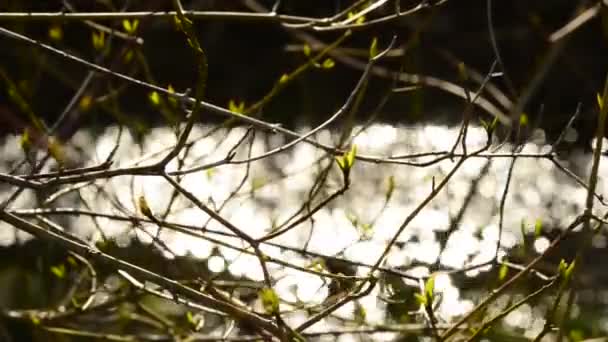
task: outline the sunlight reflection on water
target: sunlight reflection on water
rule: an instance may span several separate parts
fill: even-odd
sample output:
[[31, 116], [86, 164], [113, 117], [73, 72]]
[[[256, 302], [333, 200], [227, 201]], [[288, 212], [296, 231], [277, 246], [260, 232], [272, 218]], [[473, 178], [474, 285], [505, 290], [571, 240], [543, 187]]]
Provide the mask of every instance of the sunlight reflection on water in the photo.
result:
[[[372, 264], [405, 219], [431, 190], [454, 167], [455, 161], [446, 160], [426, 168], [358, 162], [352, 173], [353, 184], [347, 193], [292, 230], [271, 241], [328, 255], [338, 255], [354, 261]], [[492, 260], [498, 238], [498, 209], [511, 159], [505, 158], [494, 159], [485, 175], [479, 175], [488, 160], [478, 158], [467, 161], [440, 195], [418, 214], [397, 240], [401, 245], [389, 254], [386, 266], [406, 269], [413, 275], [427, 275], [429, 269], [423, 266], [409, 267], [414, 263], [433, 264], [438, 261], [448, 268], [459, 268]], [[325, 154], [310, 144], [300, 143], [292, 149], [274, 157], [246, 165], [229, 165], [182, 176], [181, 185], [210, 207], [221, 208], [222, 216], [253, 237], [261, 237], [272, 230], [273, 224], [284, 222], [300, 209], [321, 169], [334, 161], [328, 159], [319, 161]], [[516, 164], [508, 200], [501, 244], [506, 249], [514, 247], [521, 239], [521, 220], [532, 224], [539, 218], [549, 227], [562, 227], [572, 219], [584, 202], [586, 191], [564, 176], [547, 160], [519, 159]], [[354, 139], [359, 153], [387, 156], [424, 152], [449, 150], [458, 134], [458, 127], [428, 125], [417, 127], [395, 127], [388, 125], [371, 125]], [[118, 209], [136, 216], [135, 198], [143, 194], [154, 212], [162, 214], [172, 199], [170, 185], [160, 177], [130, 176], [97, 181], [96, 184], [115, 196], [114, 201], [105, 200], [93, 187], [82, 188], [81, 195], [96, 212], [120, 213]], [[187, 167], [221, 160], [246, 133], [246, 128], [223, 129], [207, 136], [213, 127], [197, 126], [191, 135], [199, 138], [184, 161]], [[160, 159], [177, 139], [169, 128], [156, 128], [148, 135], [140, 149], [128, 134], [123, 134], [114, 167], [153, 162]], [[273, 270], [282, 276], [276, 286], [284, 298], [319, 303], [327, 296], [327, 285], [318, 277], [274, 266]], [[263, 279], [257, 258], [224, 247], [218, 247], [226, 264], [214, 257], [213, 264], [215, 273], [226, 267], [231, 273], [258, 281]], [[159, 235], [176, 256], [191, 254], [204, 260], [211, 255], [215, 244], [164, 228]], [[101, 135], [93, 137], [85, 131], [79, 132], [73, 142], [84, 151], [92, 152], [86, 166], [96, 165], [108, 155], [114, 146], [118, 128], [110, 127]], [[167, 220], [201, 227], [208, 222], [206, 228], [228, 233], [227, 229], [193, 206], [184, 197], [177, 197]], [[439, 313], [445, 317], [462, 314], [471, 308], [472, 302], [461, 299], [449, 276], [443, 275], [437, 279], [437, 290], [444, 293]], [[144, 225], [145, 232], [133, 230], [130, 222], [119, 223], [108, 219], [99, 219], [105, 235], [113, 237], [135, 237], [149, 243], [158, 231], [155, 225]], [[251, 145], [251, 154], [255, 156], [287, 142], [280, 134], [265, 138], [260, 132]], [[10, 165], [21, 158], [17, 137], [7, 137], [1, 147], [7, 173]], [[87, 217], [71, 217], [69, 225], [81, 235], [98, 239], [101, 235]], [[308, 267], [314, 260], [274, 247], [263, 247], [266, 254]], [[442, 250], [436, 232], [447, 232], [466, 199], [472, 201]], [[485, 144], [486, 133], [480, 127], [470, 127], [467, 147], [472, 150]], [[342, 179], [335, 165], [322, 192], [327, 194], [340, 188]], [[15, 242], [15, 234], [2, 223], [0, 227], [0, 244], [7, 245]], [[34, 199], [32, 192], [26, 191], [14, 204], [13, 208], [29, 208]], [[55, 203], [59, 207], [85, 207], [73, 197], [68, 196]], [[396, 189], [385, 207], [388, 180], [393, 175]], [[323, 130], [316, 136], [319, 141], [330, 143], [337, 137]], [[546, 146], [529, 144], [523, 150], [528, 154], [547, 150]], [[516, 325], [521, 325], [521, 311], [515, 311], [506, 320]], [[382, 322], [382, 310], [373, 311], [369, 306], [368, 318]], [[247, 143], [237, 150], [236, 159], [248, 158]], [[246, 247], [231, 237], [213, 236], [219, 240]], [[472, 196], [467, 195], [478, 178], [480, 182]], [[537, 242], [536, 249], [546, 248], [546, 242]], [[4, 187], [0, 200], [10, 194]], [[176, 170], [176, 161], [169, 164], [169, 170]], [[479, 269], [468, 273], [471, 277], [484, 270]], [[599, 190], [605, 190], [606, 184], [601, 182]], [[604, 162], [600, 172], [608, 171]], [[381, 308], [382, 304], [374, 302], [373, 307]], [[245, 185], [234, 195], [242, 181]], [[511, 151], [507, 145], [502, 151]], [[27, 235], [19, 233], [21, 240]]]

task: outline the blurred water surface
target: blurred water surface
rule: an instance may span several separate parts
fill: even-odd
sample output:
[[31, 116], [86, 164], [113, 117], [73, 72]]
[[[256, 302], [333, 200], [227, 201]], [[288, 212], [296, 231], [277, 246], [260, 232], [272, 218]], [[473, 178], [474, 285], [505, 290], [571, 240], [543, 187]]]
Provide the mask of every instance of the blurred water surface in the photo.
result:
[[[535, 222], [541, 222], [545, 230], [564, 228], [582, 210], [587, 191], [557, 168], [550, 160], [537, 158], [519, 158], [516, 162], [505, 207], [504, 228], [499, 241], [499, 208], [512, 158], [472, 158], [466, 161], [447, 186], [404, 230], [386, 259], [386, 267], [402, 269], [415, 276], [429, 275], [429, 265], [439, 265], [446, 269], [459, 269], [493, 260], [498, 243], [500, 257], [522, 241], [522, 232], [534, 231]], [[294, 228], [270, 241], [278, 244], [373, 265], [405, 219], [456, 164], [454, 160], [446, 160], [424, 167], [357, 161], [351, 175], [352, 184], [349, 190]], [[256, 238], [269, 234], [275, 227], [300, 215], [318, 176], [326, 166], [332, 165], [327, 181], [312, 202], [313, 206], [341, 187], [343, 180], [335, 161], [318, 148], [306, 143], [301, 143], [284, 152], [252, 163], [222, 166], [180, 176], [182, 186], [241, 230]], [[164, 217], [167, 221], [190, 225], [215, 232], [213, 238], [241, 247], [247, 247], [242, 241], [216, 233], [230, 231], [196, 207], [184, 196], [174, 196], [173, 188], [160, 176], [119, 176], [108, 179], [100, 179], [60, 198], [49, 206], [55, 208], [73, 208], [107, 214], [141, 216], [136, 208], [137, 198], [143, 194], [156, 215], [163, 215], [171, 202], [171, 209]], [[64, 215], [59, 222], [67, 229], [92, 241], [110, 237], [126, 245], [134, 238], [156, 245], [154, 239], [161, 240], [166, 258], [190, 254], [196, 258], [207, 259], [211, 270], [218, 272], [228, 269], [232, 274], [262, 281], [262, 271], [255, 257], [209, 241], [152, 224], [144, 224], [135, 230], [132, 222], [78, 215]], [[409, 127], [375, 124], [368, 127], [356, 127], [354, 140], [359, 154], [388, 157], [452, 149], [460, 127], [430, 125]], [[197, 125], [191, 135], [193, 144], [188, 147], [182, 169], [221, 161], [240, 142], [234, 161], [262, 154], [289, 141], [277, 134], [249, 133], [246, 128], [220, 129]], [[148, 164], [160, 159], [176, 142], [174, 131], [168, 128], [155, 128], [138, 145], [126, 131], [121, 137], [113, 168]], [[329, 286], [319, 277], [272, 264], [270, 270], [277, 281], [276, 288], [284, 300], [321, 303], [327, 296]], [[65, 149], [71, 157], [89, 166], [100, 164], [115, 146], [119, 131], [118, 127], [108, 127], [101, 135], [82, 130]], [[474, 304], [469, 300], [463, 299], [448, 274], [441, 274], [436, 281], [436, 289], [443, 294], [438, 313], [445, 319], [468, 312]], [[18, 137], [8, 135], [0, 146], [2, 157], [2, 172], [8, 172], [23, 159]], [[315, 259], [275, 246], [263, 245], [263, 253], [305, 267], [311, 266]], [[367, 321], [382, 323], [385, 318], [384, 304], [374, 295], [362, 299], [367, 309]], [[467, 138], [468, 151], [478, 149], [486, 143], [486, 132], [480, 127], [470, 127]], [[29, 238], [0, 222], [0, 243], [7, 245]], [[31, 191], [26, 191], [12, 204], [11, 209], [34, 209], [38, 200]], [[534, 141], [525, 145], [521, 153], [537, 154], [550, 151], [539, 131]], [[510, 315], [508, 322], [521, 327], [540, 330], [543, 323]], [[339, 140], [338, 134], [325, 130], [313, 136], [318, 142], [333, 145]], [[548, 246], [548, 239], [539, 236], [534, 246], [539, 252]], [[337, 313], [352, 316], [352, 305], [347, 305]], [[530, 306], [514, 312], [529, 318]], [[5, 199], [13, 190], [3, 185], [1, 198]], [[452, 228], [448, 241], [440, 241], [441, 234]], [[479, 268], [466, 273], [473, 277], [488, 268]], [[306, 316], [295, 314], [288, 318], [298, 323]], [[169, 171], [177, 170], [179, 163], [175, 159], [168, 167]], [[584, 170], [587, 162], [582, 157], [577, 168]], [[598, 192], [605, 193], [606, 183], [600, 181]], [[505, 144], [498, 152], [510, 152], [512, 147]], [[365, 275], [368, 269], [360, 266], [358, 274]], [[408, 161], [432, 160], [433, 156]], [[605, 173], [607, 166], [603, 162], [600, 173]], [[395, 190], [388, 195], [392, 182]]]

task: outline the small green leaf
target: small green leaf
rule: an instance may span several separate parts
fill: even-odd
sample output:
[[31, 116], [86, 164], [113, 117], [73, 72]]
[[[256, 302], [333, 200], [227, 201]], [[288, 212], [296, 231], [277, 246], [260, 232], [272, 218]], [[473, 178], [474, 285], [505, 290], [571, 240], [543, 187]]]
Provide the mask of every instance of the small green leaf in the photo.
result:
[[344, 157], [342, 156], [337, 156], [336, 159], [336, 161], [338, 165], [341, 170], [345, 170], [346, 166], [346, 162]]
[[491, 140], [494, 131], [497, 125], [498, 121], [499, 120], [495, 117], [491, 123], [482, 119], [480, 119], [480, 123], [485, 130], [489, 140], [490, 138]]
[[211, 168], [206, 171], [206, 175], [208, 179], [212, 179], [215, 174], [216, 174], [217, 170], [215, 168]]
[[467, 69], [465, 64], [463, 63], [465, 62], [459, 62], [457, 68], [458, 66], [458, 71], [460, 79], [463, 81], [467, 81], [469, 77]]
[[356, 153], [357, 149], [356, 145], [352, 145], [350, 150], [345, 152], [342, 156], [337, 156], [335, 159], [337, 163], [343, 174], [345, 184], [348, 184], [350, 180], [350, 172], [355, 162]]
[[148, 98], [152, 105], [157, 106], [161, 105], [160, 104], [160, 96], [158, 92], [154, 91], [153, 91], [148, 94]]
[[479, 121], [481, 125], [484, 129], [484, 130], [489, 131], [489, 123], [485, 120], [482, 118], [480, 118]]
[[145, 197], [146, 196], [141, 195], [138, 199], [138, 203], [139, 211], [145, 216], [149, 218], [155, 217], [154, 216]]
[[193, 325], [196, 325], [196, 320], [195, 322], [194, 316], [191, 311], [187, 311], [186, 313], [186, 317], [189, 323]]
[[305, 56], [309, 57], [311, 54], [311, 48], [309, 44], [304, 44], [303, 48], [303, 52]]
[[127, 64], [133, 59], [134, 55], [134, 51], [132, 49], [128, 49], [124, 54], [123, 57], [123, 61], [126, 65]]
[[498, 123], [499, 122], [497, 117], [494, 117], [494, 118], [490, 126], [490, 130], [493, 131], [496, 127]]
[[91, 109], [93, 103], [93, 99], [91, 95], [86, 95], [82, 96], [79, 102], [79, 109], [84, 112], [85, 112]]
[[542, 219], [538, 218], [535, 223], [535, 236], [536, 238], [540, 237], [542, 233], [543, 227]]
[[424, 295], [420, 293], [415, 293], [415, 297], [418, 304], [422, 306], [426, 306], [427, 304], [427, 297]]
[[569, 336], [571, 341], [576, 342], [582, 341], [585, 339], [585, 335], [583, 331], [580, 329], [573, 329], [569, 331]]
[[28, 127], [26, 127], [23, 132], [20, 138], [20, 145], [23, 150], [27, 153], [31, 150], [32, 146], [31, 129]]
[[61, 279], [65, 278], [66, 272], [66, 270], [65, 265], [61, 264], [60, 265], [54, 266], [53, 265], [50, 269], [53, 274], [58, 278]]
[[279, 309], [279, 297], [273, 289], [269, 288], [265, 288], [260, 291], [259, 296], [262, 302], [265, 312], [270, 315], [278, 313]]
[[526, 234], [526, 230], [527, 230], [526, 226], [527, 224], [525, 218], [522, 218], [520, 225], [520, 232], [522, 236], [523, 242], [523, 247], [525, 247], [525, 243], [526, 239], [525, 240]]
[[105, 47], [105, 32], [101, 31], [97, 31], [99, 32], [92, 32], [92, 43], [95, 50], [100, 51]]
[[237, 104], [233, 99], [229, 100], [228, 109], [233, 112], [240, 113], [238, 114], [243, 114], [245, 111], [245, 103], [246, 102], [242, 101]]
[[125, 19], [122, 21], [122, 25], [125, 30], [125, 31], [129, 32], [131, 29], [131, 24], [129, 20]]
[[346, 214], [348, 220], [349, 220], [354, 227], [358, 227], [359, 223], [358, 217], [355, 214], [349, 213]]
[[361, 223], [360, 225], [360, 229], [363, 230], [364, 233], [369, 234], [371, 231], [373, 226], [369, 223]]
[[[178, 105], [178, 100], [173, 96], [168, 96], [168, 100], [172, 107], [173, 106], [175, 109]], [[167, 92], [168, 90], [169, 94], [175, 94], [175, 90], [171, 84], [170, 83], [167, 87]]]
[[604, 100], [601, 94], [597, 93], [596, 96], [596, 98], [599, 110], [601, 111], [603, 109], [604, 101]]
[[251, 191], [252, 193], [263, 187], [267, 183], [266, 179], [262, 176], [256, 176], [258, 177], [253, 177], [251, 181]]
[[61, 26], [56, 24], [50, 27], [48, 33], [50, 39], [56, 41], [61, 41], [63, 37], [63, 30]]
[[572, 261], [569, 265], [565, 270], [564, 273], [564, 277], [566, 281], [569, 281], [575, 268], [575, 261]]
[[366, 319], [366, 311], [364, 307], [359, 302], [355, 302], [354, 315], [355, 322], [360, 325], [365, 323]]
[[328, 58], [323, 61], [322, 66], [323, 69], [330, 69], [334, 67], [335, 65], [334, 59]]
[[564, 283], [568, 283], [570, 280], [572, 276], [573, 272], [575, 268], [575, 261], [574, 261], [569, 264], [565, 261], [562, 258], [558, 267], [558, 271], [560, 276], [563, 279]]
[[371, 60], [372, 59], [378, 55], [378, 48], [377, 46], [378, 42], [377, 37], [374, 37], [372, 40], [369, 50], [369, 55]]
[[66, 155], [65, 150], [63, 146], [59, 140], [53, 137], [49, 137], [47, 140], [47, 150], [49, 154], [59, 165], [63, 165], [65, 163], [66, 159]]
[[193, 330], [196, 331], [200, 330], [204, 324], [204, 320], [202, 316], [198, 314], [194, 314], [190, 311], [189, 311], [187, 312], [186, 313], [186, 317], [187, 321]]
[[31, 314], [29, 315], [30, 321], [31, 321], [33, 325], [40, 325], [41, 321], [35, 314]]
[[563, 274], [567, 268], [568, 266], [567, 262], [563, 259], [561, 259], [559, 264], [558, 267], [558, 272], [561, 274]]
[[394, 192], [395, 188], [395, 179], [394, 175], [390, 175], [387, 182], [388, 183], [387, 188], [387, 190], [385, 194], [385, 200], [388, 201], [392, 196]]
[[344, 179], [348, 184], [350, 172], [355, 162], [356, 153], [357, 149], [356, 145], [352, 145], [350, 150], [345, 152], [342, 156], [337, 156], [335, 159], [339, 167], [343, 173]]
[[174, 27], [178, 30], [183, 30], [183, 26], [182, 22], [179, 18], [178, 15], [174, 15], [176, 16], [173, 16], [173, 21]]
[[323, 259], [317, 259], [307, 266], [308, 269], [313, 270], [318, 272], [322, 272], [326, 271], [326, 269], [325, 264]]
[[529, 121], [527, 114], [523, 113], [520, 115], [519, 122], [520, 126], [527, 126]]
[[353, 144], [351, 147], [351, 149], [345, 154], [345, 158], [347, 163], [347, 167], [351, 169], [354, 165], [356, 158], [355, 160], [357, 150], [357, 146]]
[[508, 274], [508, 267], [506, 263], [502, 263], [501, 267], [500, 267], [498, 275], [498, 279], [499, 281], [503, 281], [506, 277]]
[[73, 297], [70, 300], [73, 306], [80, 309], [81, 307], [82, 309], [82, 305], [77, 298]]
[[431, 275], [425, 284], [425, 294], [431, 301], [434, 295], [435, 277], [435, 276], [436, 275]]
[[126, 33], [127, 32], [129, 34], [133, 34], [136, 32], [139, 22], [137, 19], [130, 21], [126, 19], [125, 18], [122, 22], [123, 27]]
[[71, 266], [75, 267], [77, 266], [77, 262], [75, 258], [71, 256], [70, 255], [67, 259], [67, 261]]
[[[363, 15], [358, 17], [355, 22], [357, 24], [361, 24], [365, 22], [365, 16]], [[354, 12], [349, 12], [348, 15], [348, 19], [350, 19], [356, 16], [357, 14]]]

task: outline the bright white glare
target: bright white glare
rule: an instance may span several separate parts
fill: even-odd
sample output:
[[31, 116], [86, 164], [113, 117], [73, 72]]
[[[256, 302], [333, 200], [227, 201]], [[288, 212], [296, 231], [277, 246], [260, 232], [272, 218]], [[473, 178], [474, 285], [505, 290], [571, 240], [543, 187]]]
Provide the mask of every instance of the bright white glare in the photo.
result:
[[511, 312], [505, 317], [505, 321], [510, 325], [516, 327], [524, 329], [529, 328], [533, 321], [532, 319], [532, 308], [528, 304], [524, 304], [517, 309]]
[[327, 288], [324, 284], [322, 279], [316, 276], [308, 274], [303, 275], [297, 277], [297, 286], [296, 295], [299, 300], [306, 303], [313, 303], [320, 304], [327, 296]]
[[[432, 191], [433, 177], [436, 186], [456, 164], [447, 160], [437, 165], [423, 168], [358, 161], [352, 170], [352, 184], [348, 191], [282, 236], [272, 241], [291, 246], [301, 247], [307, 244], [308, 250], [327, 255], [338, 255], [364, 263], [374, 263], [406, 219]], [[275, 157], [250, 164], [249, 175], [243, 188], [237, 189], [246, 172], [246, 165], [225, 165], [211, 170], [185, 175], [180, 184], [209, 208], [218, 211], [226, 199], [233, 197], [218, 213], [254, 239], [267, 234], [273, 222], [281, 223], [291, 217], [299, 218], [342, 186], [342, 177], [331, 157], [320, 165], [313, 164], [326, 153], [311, 144], [301, 143]], [[488, 173], [482, 178], [464, 215], [442, 252], [435, 232], [448, 229], [486, 161], [482, 158], [473, 158], [466, 161], [441, 193], [403, 229], [387, 258], [387, 267], [403, 267], [415, 262], [435, 263], [440, 256], [441, 265], [457, 268], [493, 260], [498, 238], [498, 204], [503, 192], [511, 160], [507, 158], [493, 159]], [[518, 242], [520, 222], [525, 217], [550, 217], [554, 227], [567, 226], [585, 200], [586, 190], [562, 175], [550, 161], [519, 158], [511, 182], [500, 243], [501, 248], [510, 249]], [[354, 139], [360, 154], [386, 156], [452, 149], [460, 128], [435, 125], [408, 127], [374, 123]], [[174, 190], [161, 177], [127, 177], [115, 177], [108, 181], [105, 190], [116, 195], [120, 210], [141, 217], [133, 201], [143, 193], [154, 213], [164, 213]], [[245, 128], [226, 129], [202, 138], [211, 130], [211, 126], [195, 126], [191, 137], [195, 142], [186, 161], [187, 166], [197, 166], [224, 158], [245, 132]], [[302, 277], [302, 274], [268, 262], [271, 273], [295, 279], [290, 283], [276, 283], [282, 298], [291, 289], [292, 299], [319, 301], [326, 297], [327, 285], [319, 283], [319, 276]], [[226, 247], [218, 247], [221, 256], [210, 257], [209, 268], [219, 272], [226, 268], [233, 274], [259, 281], [264, 279], [257, 257]], [[197, 229], [215, 229], [230, 234], [229, 229], [209, 216], [181, 195], [173, 204], [168, 221], [190, 225]], [[190, 255], [203, 259], [209, 258], [215, 245], [203, 239], [162, 228], [160, 236], [175, 255]], [[85, 151], [94, 151], [85, 165], [93, 165], [106, 158], [115, 145], [118, 129], [110, 126], [102, 135], [94, 136], [83, 130], [73, 140]], [[104, 233], [126, 246], [135, 234], [130, 222], [97, 219]], [[146, 152], [167, 151], [175, 141], [174, 133], [168, 128], [154, 128], [143, 144]], [[143, 158], [130, 134], [123, 134], [115, 160], [116, 167], [130, 165]], [[471, 305], [447, 281], [442, 307], [442, 315], [468, 311]], [[102, 198], [93, 186], [81, 189], [80, 194], [91, 206], [90, 210], [102, 213], [121, 214], [113, 203]], [[311, 257], [295, 253], [288, 255], [283, 249], [262, 247], [266, 254], [306, 267], [313, 261]], [[301, 210], [320, 171], [327, 165], [332, 165], [328, 180], [307, 208]], [[70, 219], [76, 233], [89, 236], [102, 236], [89, 218], [81, 216]], [[5, 139], [0, 149], [5, 160], [19, 159], [18, 137], [11, 136]], [[472, 149], [485, 144], [486, 134], [482, 128], [470, 126], [466, 141]], [[334, 145], [339, 135], [323, 129], [312, 138], [329, 145]], [[136, 232], [142, 241], [151, 243], [159, 228], [154, 225], [143, 225], [148, 233]], [[13, 208], [29, 208], [35, 196], [27, 191], [13, 204]], [[266, 152], [265, 135], [261, 131], [255, 136], [254, 155]], [[239, 248], [251, 247], [236, 239], [200, 231]], [[356, 214], [359, 225], [374, 223], [362, 242], [362, 229], [349, 220], [349, 213]], [[0, 230], [0, 244], [14, 243], [15, 235], [8, 229]], [[269, 135], [269, 148], [275, 148], [289, 140], [280, 135]], [[384, 206], [388, 179], [394, 176], [396, 187], [390, 200]], [[421, 266], [406, 271], [414, 276], [428, 276], [428, 268]], [[548, 239], [536, 239], [534, 246], [539, 253], [548, 248]], [[526, 144], [524, 151], [539, 153], [549, 147]], [[247, 158], [247, 143], [237, 149], [237, 159]], [[252, 179], [258, 180], [265, 185], [252, 193]], [[164, 152], [144, 160], [147, 165], [163, 157]], [[581, 157], [577, 164], [585, 170], [590, 160]], [[597, 189], [608, 193], [608, 182], [601, 181]], [[466, 272], [471, 277], [487, 270], [488, 267]], [[608, 174], [608, 163], [601, 162], [601, 174]], [[606, 240], [594, 239], [594, 245], [605, 246]], [[543, 132], [534, 132], [539, 143], [544, 139]], [[367, 316], [373, 317], [376, 308], [372, 304]], [[66, 200], [61, 206], [72, 207], [73, 203]], [[303, 133], [312, 128], [303, 126], [298, 132]], [[19, 238], [30, 239], [25, 233], [19, 233]], [[174, 170], [178, 164], [172, 163], [169, 171]], [[543, 206], [549, 201], [553, 202], [551, 207]], [[509, 319], [519, 321], [517, 314]]]
[[219, 256], [212, 256], [207, 260], [207, 265], [209, 269], [212, 273], [219, 273], [224, 271], [225, 269], [225, 262], [223, 258]]
[[11, 226], [6, 223], [2, 222], [0, 222], [0, 246], [8, 246], [12, 245], [15, 241], [15, 232], [11, 229], [10, 228]]
[[384, 249], [384, 244], [378, 241], [363, 241], [354, 244], [346, 250], [344, 254], [347, 259], [359, 262], [368, 262], [377, 260], [380, 256]]
[[297, 288], [298, 282], [297, 277], [293, 276], [287, 276], [289, 277], [284, 277], [278, 280], [274, 286], [275, 291], [276, 291], [278, 296], [284, 300], [288, 302], [296, 302], [298, 299], [295, 293]]
[[534, 248], [537, 253], [542, 253], [548, 248], [550, 244], [550, 240], [544, 237], [538, 237], [534, 242]]
[[426, 125], [423, 130], [423, 137], [427, 139], [426, 143], [432, 144], [433, 149], [441, 151], [444, 150], [449, 150], [453, 145], [458, 133], [456, 130], [450, 130], [445, 126], [431, 125]]
[[430, 274], [429, 270], [427, 267], [421, 266], [417, 266], [407, 271], [408, 275], [419, 278], [426, 277], [428, 277]]
[[258, 259], [254, 256], [246, 254], [242, 254], [229, 264], [228, 268], [229, 272], [236, 276], [244, 276], [248, 277], [254, 281], [264, 281], [264, 276]]
[[[397, 130], [394, 126], [388, 125], [373, 125], [361, 133], [356, 136], [353, 142], [359, 148], [366, 150], [376, 150], [387, 147], [395, 141], [397, 137]], [[362, 127], [357, 127], [354, 131], [358, 131]]]

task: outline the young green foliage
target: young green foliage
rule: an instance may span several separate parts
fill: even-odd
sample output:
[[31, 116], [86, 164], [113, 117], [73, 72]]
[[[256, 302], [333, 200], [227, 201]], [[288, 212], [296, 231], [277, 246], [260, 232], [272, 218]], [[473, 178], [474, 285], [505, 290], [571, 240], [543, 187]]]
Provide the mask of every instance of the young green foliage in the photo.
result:
[[469, 78], [469, 74], [465, 65], [464, 62], [461, 62], [457, 65], [459, 77], [462, 81], [466, 82]]
[[132, 21], [126, 19], [122, 21], [123, 29], [124, 27], [125, 32], [131, 35], [135, 34], [137, 30], [139, 22], [140, 21], [136, 19]]
[[377, 37], [374, 37], [370, 45], [369, 51], [369, 55], [370, 59], [372, 59], [378, 55], [378, 42]]
[[[168, 101], [170, 105], [174, 108], [177, 108], [178, 106], [178, 100], [173, 96], [168, 96]], [[175, 90], [171, 84], [170, 83], [167, 87], [167, 91], [171, 94], [175, 94]]]
[[153, 91], [148, 94], [148, 98], [151, 104], [156, 107], [160, 105], [160, 96], [158, 92], [157, 91]]
[[311, 48], [309, 44], [304, 44], [303, 49], [303, 53], [306, 57], [310, 57], [311, 53]]
[[568, 283], [571, 279], [573, 272], [575, 268], [575, 261], [573, 261], [569, 264], [564, 260], [562, 259], [558, 267], [559, 276], [562, 278], [565, 283]]
[[325, 59], [321, 65], [322, 68], [325, 69], [330, 69], [334, 67], [335, 65], [334, 59], [328, 58], [326, 59]]
[[360, 325], [364, 325], [366, 321], [366, 317], [367, 313], [365, 308], [359, 301], [355, 302], [354, 311], [354, 318], [356, 323]]
[[49, 137], [47, 141], [47, 148], [50, 155], [60, 166], [64, 165], [66, 161], [66, 154], [64, 149], [62, 145], [57, 139], [53, 137]]
[[528, 125], [529, 121], [528, 115], [526, 113], [522, 113], [519, 118], [519, 125], [522, 127], [524, 127]]
[[499, 118], [495, 117], [492, 122], [489, 123], [483, 119], [480, 119], [480, 123], [486, 132], [488, 141], [489, 140], [491, 140], [494, 132], [498, 123], [498, 119]]
[[98, 32], [93, 31], [95, 32], [92, 32], [92, 42], [94, 49], [98, 51], [102, 51], [104, 48], [106, 43], [105, 36], [105, 32], [101, 31], [96, 31]]
[[240, 101], [238, 104], [235, 100], [231, 99], [228, 104], [228, 109], [232, 112], [243, 114], [245, 113], [245, 103], [244, 101]]
[[23, 132], [20, 138], [20, 146], [22, 149], [26, 154], [30, 152], [32, 148], [33, 144], [32, 145], [31, 129], [28, 127], [26, 127]]
[[385, 200], [388, 201], [390, 200], [394, 192], [396, 184], [394, 175], [392, 175], [388, 177], [387, 185], [387, 189], [385, 195]]
[[141, 195], [138, 199], [138, 205], [140, 213], [149, 218], [155, 217], [154, 216], [149, 206], [145, 197], [146, 196]]
[[350, 150], [345, 152], [342, 156], [337, 156], [335, 159], [339, 167], [343, 174], [345, 184], [350, 184], [350, 172], [355, 162], [355, 158], [357, 150], [357, 145], [352, 145]]
[[53, 266], [50, 269], [50, 270], [57, 278], [61, 279], [65, 278], [66, 274], [66, 268], [64, 264], [59, 264], [61, 265]]
[[194, 314], [190, 311], [186, 311], [186, 318], [188, 323], [193, 331], [197, 331], [201, 329], [204, 324], [204, 316], [198, 314]]
[[537, 218], [535, 222], [535, 236], [536, 238], [540, 237], [542, 233], [543, 227], [542, 219], [541, 218]]
[[431, 275], [427, 280], [424, 285], [424, 289], [422, 293], [418, 293], [415, 295], [417, 300], [419, 304], [426, 307], [427, 306], [432, 305], [434, 298], [435, 279], [435, 275]]
[[259, 293], [259, 297], [262, 302], [265, 312], [270, 315], [277, 314], [279, 311], [279, 297], [273, 289], [269, 288], [263, 288]]
[[63, 30], [61, 25], [55, 24], [49, 28], [48, 33], [49, 38], [54, 41], [61, 41], [63, 38]]
[[83, 96], [82, 96], [79, 102], [78, 106], [81, 111], [85, 112], [91, 109], [91, 108], [93, 104], [93, 99], [91, 95], [85, 95]]
[[507, 264], [503, 262], [501, 265], [501, 267], [499, 269], [498, 276], [498, 280], [501, 282], [506, 279], [506, 277], [508, 274], [508, 269], [509, 271]]

